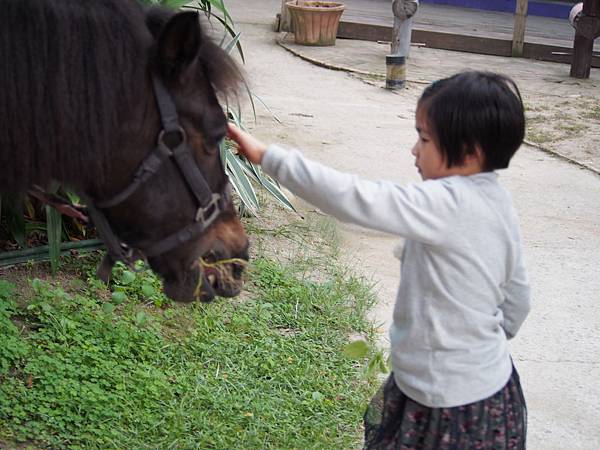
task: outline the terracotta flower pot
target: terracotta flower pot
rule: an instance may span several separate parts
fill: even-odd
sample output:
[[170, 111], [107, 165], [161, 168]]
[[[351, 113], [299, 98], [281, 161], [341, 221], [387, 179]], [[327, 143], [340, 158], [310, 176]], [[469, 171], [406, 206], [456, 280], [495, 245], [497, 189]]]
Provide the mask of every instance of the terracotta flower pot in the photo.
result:
[[334, 46], [341, 16], [345, 8], [344, 4], [335, 2], [325, 1], [309, 1], [298, 4], [294, 1], [285, 3], [290, 12], [295, 38], [295, 42], [302, 45], [323, 46]]

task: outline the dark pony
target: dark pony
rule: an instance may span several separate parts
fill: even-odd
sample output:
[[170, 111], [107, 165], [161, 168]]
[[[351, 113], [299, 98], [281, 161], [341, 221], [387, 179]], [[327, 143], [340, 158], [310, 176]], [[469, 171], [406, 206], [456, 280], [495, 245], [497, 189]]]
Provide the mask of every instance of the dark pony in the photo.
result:
[[[172, 99], [192, 157], [211, 192], [220, 193], [227, 191], [228, 181], [222, 166], [218, 145], [225, 135], [227, 120], [217, 97], [236, 92], [241, 76], [236, 64], [205, 35], [196, 12], [175, 13], [161, 8], [144, 9], [134, 0], [0, 0], [0, 192], [24, 192], [36, 185], [46, 187], [56, 180], [98, 205], [120, 193], [130, 185], [138, 167], [155, 148], [162, 126], [153, 85], [153, 77], [160, 79]], [[177, 300], [209, 299], [216, 294], [228, 296], [237, 294], [241, 286], [241, 263], [247, 259], [247, 238], [227, 196], [227, 200], [215, 221], [207, 228], [159, 254], [147, 258], [152, 268], [164, 278], [166, 294]], [[126, 245], [144, 254], [144, 249], [198, 220], [198, 205], [178, 166], [168, 159], [123, 201], [107, 207], [102, 212], [115, 235]], [[104, 262], [104, 273], [114, 262], [109, 256]], [[211, 268], [224, 259], [229, 260], [211, 273]]]

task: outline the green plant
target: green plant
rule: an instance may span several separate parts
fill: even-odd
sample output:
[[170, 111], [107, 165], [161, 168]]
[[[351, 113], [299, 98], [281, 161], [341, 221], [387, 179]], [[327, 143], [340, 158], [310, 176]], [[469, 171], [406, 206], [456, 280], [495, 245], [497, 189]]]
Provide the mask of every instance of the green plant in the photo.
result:
[[[35, 197], [21, 194], [15, 195], [4, 194], [0, 199], [0, 250], [0, 265], [8, 264], [25, 259], [37, 261], [49, 259], [51, 263], [51, 270], [55, 274], [59, 267], [60, 254], [65, 251], [67, 246], [71, 250], [81, 247], [87, 247], [92, 244], [97, 245], [94, 241], [87, 240], [90, 232], [87, 227], [71, 217], [64, 216], [51, 206], [45, 205]], [[56, 187], [50, 191], [62, 197], [69, 198], [73, 204], [79, 203], [77, 197], [73, 194]], [[27, 249], [33, 247], [39, 248], [47, 245], [47, 254], [40, 252], [32, 252]], [[11, 251], [14, 244], [9, 241], [11, 240], [24, 251]], [[61, 244], [70, 241], [70, 245]]]
[[366, 367], [366, 374], [370, 377], [380, 373], [384, 374], [390, 372], [390, 367], [389, 363], [386, 359], [383, 351], [375, 346], [371, 343], [363, 339], [359, 339], [350, 343], [345, 347], [343, 352], [345, 356], [353, 360], [360, 361], [368, 360]]
[[[307, 448], [356, 448], [361, 441], [361, 417], [372, 388], [365, 372], [365, 357], [344, 355], [349, 333], [369, 334], [370, 326], [365, 317], [365, 306], [371, 302], [369, 290], [358, 285], [355, 279], [341, 276], [332, 262], [321, 272], [322, 280], [317, 282], [296, 274], [297, 264], [286, 265], [262, 256], [256, 259], [249, 280], [250, 295], [244, 300], [189, 306], [140, 304], [147, 275], [117, 267], [111, 292], [91, 278], [80, 282], [75, 292], [69, 292], [39, 279], [30, 282], [30, 295], [16, 303], [15, 286], [0, 281], [0, 330], [3, 342], [0, 352], [0, 447], [20, 448], [24, 442], [35, 448]], [[125, 288], [126, 298], [113, 309], [104, 306], [112, 303], [119, 287]]]
[[156, 307], [160, 308], [171, 304], [170, 300], [162, 293], [161, 282], [153, 272], [141, 261], [137, 261], [134, 270], [129, 268], [120, 262], [117, 263], [113, 269], [111, 283], [111, 302], [104, 305], [105, 310], [109, 310], [128, 301], [132, 301], [136, 303], [142, 302], [152, 304]]

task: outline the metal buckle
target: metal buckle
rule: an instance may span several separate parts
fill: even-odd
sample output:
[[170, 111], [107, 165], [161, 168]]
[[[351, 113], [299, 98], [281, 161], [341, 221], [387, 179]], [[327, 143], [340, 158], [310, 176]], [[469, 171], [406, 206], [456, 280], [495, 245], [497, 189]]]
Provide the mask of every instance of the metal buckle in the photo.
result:
[[[196, 214], [195, 221], [202, 223], [204, 228], [207, 228], [217, 218], [221, 211], [219, 205], [221, 195], [217, 193], [212, 193], [212, 197], [209, 203], [204, 207], [199, 207]], [[207, 212], [209, 213], [209, 217], [204, 217]], [[209, 210], [212, 208], [212, 211]]]

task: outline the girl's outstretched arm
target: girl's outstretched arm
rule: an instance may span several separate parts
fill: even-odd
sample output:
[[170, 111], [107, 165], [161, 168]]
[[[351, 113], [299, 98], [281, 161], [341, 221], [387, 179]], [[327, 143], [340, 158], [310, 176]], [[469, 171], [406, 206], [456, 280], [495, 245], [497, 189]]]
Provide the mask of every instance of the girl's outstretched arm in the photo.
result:
[[239, 151], [251, 162], [255, 164], [261, 164], [264, 153], [266, 152], [267, 146], [256, 138], [242, 130], [230, 122], [228, 128], [228, 137], [237, 143]]
[[343, 221], [429, 243], [434, 243], [448, 238], [448, 218], [454, 217], [456, 209], [456, 200], [452, 192], [440, 184], [424, 183], [415, 184], [403, 187], [391, 182], [363, 180], [354, 175], [344, 173], [305, 158], [297, 150], [287, 151], [275, 145], [268, 147], [262, 142], [230, 123], [228, 129], [228, 136], [238, 144], [240, 152], [252, 163], [261, 164], [265, 172], [277, 180], [292, 192], [323, 211]]

